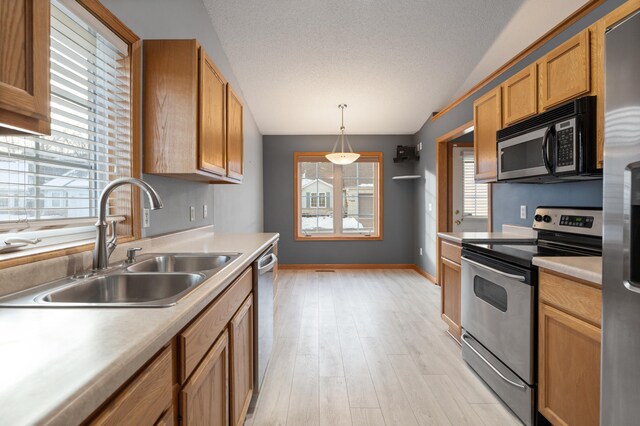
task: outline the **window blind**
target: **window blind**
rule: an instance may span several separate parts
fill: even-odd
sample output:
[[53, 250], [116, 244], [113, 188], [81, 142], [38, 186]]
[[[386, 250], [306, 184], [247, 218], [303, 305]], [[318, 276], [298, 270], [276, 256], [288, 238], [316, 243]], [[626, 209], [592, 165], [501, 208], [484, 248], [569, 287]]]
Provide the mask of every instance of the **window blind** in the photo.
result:
[[[105, 38], [103, 27], [98, 31], [90, 25], [89, 12], [83, 20], [83, 11], [75, 8], [73, 13], [61, 2], [54, 0], [51, 5], [50, 69], [51, 87], [51, 136], [0, 136], [0, 232], [33, 231], [44, 227], [92, 225], [98, 213], [98, 198], [104, 187], [115, 178], [131, 175], [131, 140], [130, 61], [127, 52], [110, 41], [114, 37]], [[130, 188], [121, 188], [110, 198], [109, 211], [110, 216], [120, 216], [128, 212], [131, 201]]]
[[463, 158], [463, 212], [464, 216], [481, 217], [488, 217], [488, 184], [480, 184], [475, 182], [475, 165], [473, 156], [469, 155], [470, 156], [465, 155]]

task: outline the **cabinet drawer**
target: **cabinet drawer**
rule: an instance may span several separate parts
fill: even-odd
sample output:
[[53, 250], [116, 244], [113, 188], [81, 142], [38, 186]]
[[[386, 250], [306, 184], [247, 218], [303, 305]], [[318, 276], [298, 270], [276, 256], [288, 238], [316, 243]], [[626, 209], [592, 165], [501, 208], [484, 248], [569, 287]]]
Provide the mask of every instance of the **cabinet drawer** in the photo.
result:
[[180, 383], [184, 384], [208, 351], [225, 328], [242, 303], [250, 293], [252, 289], [252, 271], [250, 266], [229, 288], [198, 316], [178, 337], [180, 347], [181, 361], [179, 367]]
[[441, 246], [441, 256], [454, 262], [460, 265], [461, 261], [461, 246], [445, 241], [442, 241]]
[[153, 424], [172, 405], [172, 363], [171, 348], [167, 346], [156, 358], [152, 363], [142, 370], [125, 389], [120, 392], [99, 414], [90, 424], [94, 425], [136, 425]]
[[541, 270], [539, 277], [539, 296], [540, 300], [601, 327], [602, 307], [602, 294], [601, 290], [588, 284], [576, 281]]

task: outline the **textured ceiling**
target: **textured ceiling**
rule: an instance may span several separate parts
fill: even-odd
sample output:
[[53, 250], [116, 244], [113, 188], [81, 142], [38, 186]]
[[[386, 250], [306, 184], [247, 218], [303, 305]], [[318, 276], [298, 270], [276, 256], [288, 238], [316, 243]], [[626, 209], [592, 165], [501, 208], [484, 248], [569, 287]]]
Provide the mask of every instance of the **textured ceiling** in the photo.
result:
[[247, 102], [262, 134], [337, 134], [340, 119], [338, 103], [347, 103], [345, 123], [348, 134], [411, 134], [416, 132], [431, 113], [446, 105], [464, 82], [524, 0], [262, 0], [203, 0]]

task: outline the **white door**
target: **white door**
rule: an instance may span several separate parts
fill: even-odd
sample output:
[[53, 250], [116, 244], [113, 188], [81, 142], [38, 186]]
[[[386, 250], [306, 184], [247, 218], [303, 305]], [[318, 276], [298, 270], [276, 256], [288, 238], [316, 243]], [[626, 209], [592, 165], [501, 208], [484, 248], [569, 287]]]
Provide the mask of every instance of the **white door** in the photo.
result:
[[488, 184], [476, 184], [474, 176], [474, 163], [473, 148], [465, 147], [453, 147], [452, 154], [452, 177], [453, 181], [452, 194], [452, 231], [459, 232], [487, 231], [488, 227]]

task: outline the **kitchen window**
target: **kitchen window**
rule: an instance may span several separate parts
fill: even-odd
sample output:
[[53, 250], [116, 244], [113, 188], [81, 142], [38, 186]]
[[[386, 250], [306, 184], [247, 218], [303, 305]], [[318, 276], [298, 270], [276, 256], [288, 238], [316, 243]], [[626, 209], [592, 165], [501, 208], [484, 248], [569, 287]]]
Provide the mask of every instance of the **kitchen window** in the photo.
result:
[[488, 218], [488, 184], [480, 183], [475, 183], [475, 165], [472, 151], [464, 154], [463, 161], [463, 215], [467, 217]]
[[382, 152], [361, 153], [361, 157], [354, 163], [342, 166], [331, 163], [324, 157], [324, 153], [307, 153], [299, 152], [294, 154], [295, 160], [295, 191], [296, 195], [295, 216], [295, 236], [297, 240], [341, 240], [382, 239]]
[[[53, 0], [51, 4], [50, 33], [51, 136], [18, 135], [0, 136], [0, 244], [8, 237], [39, 238], [38, 251], [42, 247], [87, 243], [94, 238], [99, 196], [104, 187], [115, 178], [139, 175], [134, 146], [138, 143], [138, 124], [132, 113], [133, 95], [137, 95], [138, 39], [99, 3], [71, 0]], [[109, 219], [122, 222], [118, 232], [125, 240], [139, 237], [137, 197], [130, 188], [119, 188], [109, 201]], [[113, 25], [107, 28], [103, 21]]]

